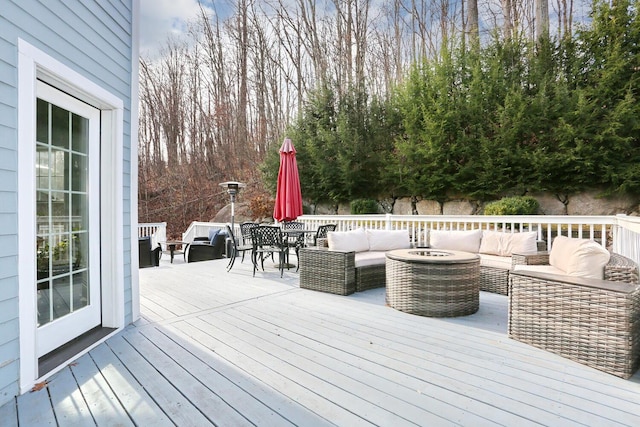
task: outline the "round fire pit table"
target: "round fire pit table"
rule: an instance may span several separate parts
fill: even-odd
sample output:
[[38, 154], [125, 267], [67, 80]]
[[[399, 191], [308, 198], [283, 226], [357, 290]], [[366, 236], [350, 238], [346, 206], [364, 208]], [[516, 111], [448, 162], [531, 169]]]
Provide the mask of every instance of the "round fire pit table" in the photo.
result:
[[401, 311], [422, 316], [437, 317], [452, 317], [474, 314], [479, 309], [480, 260], [478, 255], [461, 251], [430, 249], [403, 249], [389, 251], [386, 255], [386, 298], [388, 306]]

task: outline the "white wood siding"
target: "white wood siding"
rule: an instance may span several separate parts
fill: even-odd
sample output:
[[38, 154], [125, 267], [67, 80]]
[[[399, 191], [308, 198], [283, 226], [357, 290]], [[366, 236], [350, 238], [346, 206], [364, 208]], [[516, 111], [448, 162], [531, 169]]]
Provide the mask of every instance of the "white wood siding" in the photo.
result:
[[18, 38], [26, 41], [123, 100], [124, 106], [124, 147], [123, 170], [124, 240], [119, 250], [124, 250], [125, 315], [127, 324], [131, 321], [131, 270], [130, 266], [131, 228], [129, 207], [131, 194], [130, 156], [131, 136], [132, 4], [134, 0], [91, 1], [81, 0], [25, 0], [15, 1], [1, 0], [0, 15], [0, 405], [18, 393], [19, 358], [18, 295], [18, 220], [17, 195], [18, 191], [17, 160], [18, 135], [17, 130]]

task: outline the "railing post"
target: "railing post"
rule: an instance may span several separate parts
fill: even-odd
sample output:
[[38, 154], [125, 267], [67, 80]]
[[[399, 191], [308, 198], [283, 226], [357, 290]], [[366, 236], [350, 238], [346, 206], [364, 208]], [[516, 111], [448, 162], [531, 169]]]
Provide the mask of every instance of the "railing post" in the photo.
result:
[[386, 230], [391, 230], [392, 228], [392, 224], [391, 215], [390, 213], [386, 213], [385, 218], [386, 216], [386, 226], [385, 224]]

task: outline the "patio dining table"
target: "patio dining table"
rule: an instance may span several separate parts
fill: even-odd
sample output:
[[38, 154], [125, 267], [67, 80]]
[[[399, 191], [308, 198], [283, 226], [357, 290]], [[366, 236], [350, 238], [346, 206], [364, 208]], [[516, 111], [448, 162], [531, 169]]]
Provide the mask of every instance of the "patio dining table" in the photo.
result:
[[[297, 243], [299, 239], [302, 239], [303, 246], [306, 246], [306, 236], [310, 234], [315, 234], [318, 230], [310, 229], [282, 229], [283, 237], [283, 244], [289, 248], [293, 247], [295, 248]], [[293, 266], [289, 262], [289, 255], [287, 250], [286, 256], [287, 258], [285, 261], [287, 267]]]

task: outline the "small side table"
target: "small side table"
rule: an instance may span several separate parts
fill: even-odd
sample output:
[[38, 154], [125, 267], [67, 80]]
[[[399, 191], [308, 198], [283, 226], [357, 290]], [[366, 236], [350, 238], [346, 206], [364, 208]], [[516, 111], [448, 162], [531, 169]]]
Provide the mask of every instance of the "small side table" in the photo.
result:
[[[170, 253], [170, 262], [173, 263], [175, 253], [176, 254], [183, 254], [183, 257], [186, 257], [186, 252], [188, 247], [190, 243], [189, 242], [179, 241], [166, 241], [165, 243]], [[176, 250], [177, 246], [182, 246], [181, 250]]]

